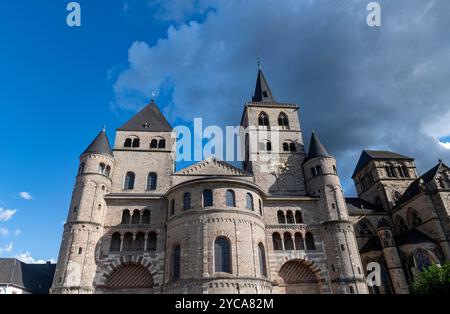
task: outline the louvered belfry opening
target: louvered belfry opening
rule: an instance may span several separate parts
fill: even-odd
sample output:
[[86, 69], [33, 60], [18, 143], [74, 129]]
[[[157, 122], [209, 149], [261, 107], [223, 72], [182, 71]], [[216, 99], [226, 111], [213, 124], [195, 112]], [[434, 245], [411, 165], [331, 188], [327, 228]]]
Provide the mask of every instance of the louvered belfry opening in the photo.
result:
[[120, 266], [110, 274], [111, 275], [107, 278], [105, 286], [109, 289], [132, 289], [153, 288], [154, 284], [153, 276], [148, 269], [141, 265], [135, 264], [125, 264]]
[[283, 280], [284, 284], [297, 284], [314, 283], [318, 283], [317, 277], [313, 269], [302, 261], [298, 260], [293, 261], [288, 261], [282, 266], [280, 270], [279, 275]]

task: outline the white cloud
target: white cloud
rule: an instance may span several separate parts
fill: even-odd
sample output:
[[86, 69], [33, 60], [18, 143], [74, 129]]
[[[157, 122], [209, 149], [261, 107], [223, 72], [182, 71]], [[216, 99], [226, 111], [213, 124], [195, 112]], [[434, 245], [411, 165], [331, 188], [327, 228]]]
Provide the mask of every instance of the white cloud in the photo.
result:
[[51, 260], [36, 259], [32, 257], [31, 253], [27, 251], [28, 252], [18, 254], [14, 256], [16, 258], [25, 263], [30, 264], [44, 264], [48, 261], [50, 261], [52, 263], [56, 263], [56, 260], [53, 258], [49, 259]]
[[19, 195], [22, 199], [27, 200], [31, 200], [33, 199], [32, 195], [28, 192], [27, 192], [23, 191], [25, 192], [20, 192]]
[[0, 221], [7, 221], [9, 220], [16, 214], [17, 210], [16, 209], [10, 210], [12, 209], [8, 209], [0, 208]]
[[0, 227], [0, 236], [5, 237], [9, 236], [9, 229], [2, 227]]
[[[420, 0], [411, 0], [407, 3], [381, 0], [384, 14], [382, 29], [366, 27], [367, 10], [360, 0], [347, 0], [344, 5], [336, 5], [333, 0], [311, 1], [286, 0], [282, 1], [265, 1], [263, 6], [260, 0], [236, 1], [202, 1], [201, 6], [197, 0], [154, 0], [161, 7], [160, 14], [176, 25], [168, 27], [166, 36], [153, 43], [137, 41], [130, 46], [128, 57], [128, 68], [122, 71], [115, 84], [115, 109], [138, 111], [148, 100], [154, 90], [163, 99], [168, 99], [167, 103], [158, 103], [170, 121], [191, 121], [195, 117], [204, 117], [204, 125], [238, 124], [245, 101], [250, 100], [255, 84], [257, 54], [262, 57], [262, 65], [276, 98], [281, 101], [298, 103], [301, 107], [299, 113], [307, 147], [311, 129], [316, 129], [322, 141], [338, 160], [344, 186], [352, 187], [351, 174], [363, 149], [387, 149], [416, 158], [418, 171], [422, 173], [435, 165], [437, 159], [450, 160], [450, 151], [436, 139], [450, 134], [448, 103], [450, 92], [447, 86], [450, 78], [450, 68], [441, 66], [450, 62], [450, 42], [443, 39], [448, 38], [450, 1], [436, 1], [431, 5]], [[200, 19], [195, 17], [210, 12]]]
[[21, 235], [22, 233], [23, 232], [19, 229], [16, 229], [14, 232], [14, 236], [16, 237]]
[[9, 244], [2, 247], [0, 245], [0, 255], [2, 255], [4, 253], [8, 253], [12, 252], [13, 246], [13, 242], [10, 242]]
[[9, 229], [2, 227], [0, 227], [0, 236], [5, 237], [9, 236]]

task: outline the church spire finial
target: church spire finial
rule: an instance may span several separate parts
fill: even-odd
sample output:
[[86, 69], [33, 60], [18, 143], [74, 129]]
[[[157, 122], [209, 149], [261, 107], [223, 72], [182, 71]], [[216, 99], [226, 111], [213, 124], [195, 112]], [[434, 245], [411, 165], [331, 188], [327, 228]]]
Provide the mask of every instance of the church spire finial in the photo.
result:
[[262, 69], [261, 64], [261, 57], [259, 56], [257, 56], [256, 60], [257, 62], [258, 70], [261, 70]]
[[106, 125], [103, 125], [102, 132], [104, 132], [105, 134], [106, 130]]

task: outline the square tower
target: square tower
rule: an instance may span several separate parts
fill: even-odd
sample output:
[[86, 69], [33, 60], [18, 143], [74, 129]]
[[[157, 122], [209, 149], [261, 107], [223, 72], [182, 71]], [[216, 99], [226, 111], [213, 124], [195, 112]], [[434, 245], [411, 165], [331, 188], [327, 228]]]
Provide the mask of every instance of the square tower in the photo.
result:
[[364, 150], [362, 153], [352, 176], [359, 197], [369, 202], [388, 210], [392, 209], [403, 194], [410, 185], [417, 177], [417, 172], [413, 157], [412, 158], [388, 151], [382, 151]]
[[243, 165], [244, 169], [255, 176], [255, 182], [269, 195], [290, 195], [301, 196], [306, 195], [302, 165], [305, 158], [304, 146], [298, 113], [299, 107], [295, 104], [280, 103], [276, 101], [260, 67], [259, 68], [254, 96], [251, 102], [246, 102], [241, 122], [241, 126], [245, 128], [245, 159]]

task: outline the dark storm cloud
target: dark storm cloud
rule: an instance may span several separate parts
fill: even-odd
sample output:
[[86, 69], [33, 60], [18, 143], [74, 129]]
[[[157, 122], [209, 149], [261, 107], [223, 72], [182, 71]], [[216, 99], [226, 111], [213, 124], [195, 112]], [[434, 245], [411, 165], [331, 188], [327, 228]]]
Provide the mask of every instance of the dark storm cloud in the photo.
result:
[[450, 134], [450, 44], [448, 33], [450, 26], [450, 1], [444, 0], [427, 1], [413, 0], [379, 1], [382, 8], [382, 28], [369, 28], [366, 23], [368, 1], [358, 0], [263, 1], [250, 0], [246, 1], [203, 1], [199, 14], [208, 13], [201, 22], [188, 21], [198, 1], [185, 2], [181, 12], [174, 1], [166, 1], [162, 11], [169, 21], [172, 9], [178, 26], [169, 27], [167, 37], [151, 47], [142, 42], [134, 43], [129, 52], [129, 68], [121, 74], [115, 85], [117, 106], [136, 110], [153, 91], [171, 96], [171, 103], [164, 109], [171, 119], [182, 118], [188, 121], [195, 117], [204, 117], [204, 124], [238, 124], [244, 101], [251, 99], [256, 73], [255, 58], [260, 55], [263, 61], [263, 68], [278, 101], [295, 102], [301, 106], [300, 117], [307, 143], [311, 129], [315, 129], [332, 154], [337, 157], [345, 189], [351, 193], [349, 177], [363, 148], [387, 149], [415, 157], [421, 172], [434, 165], [439, 157], [450, 162], [450, 151], [437, 140]]

